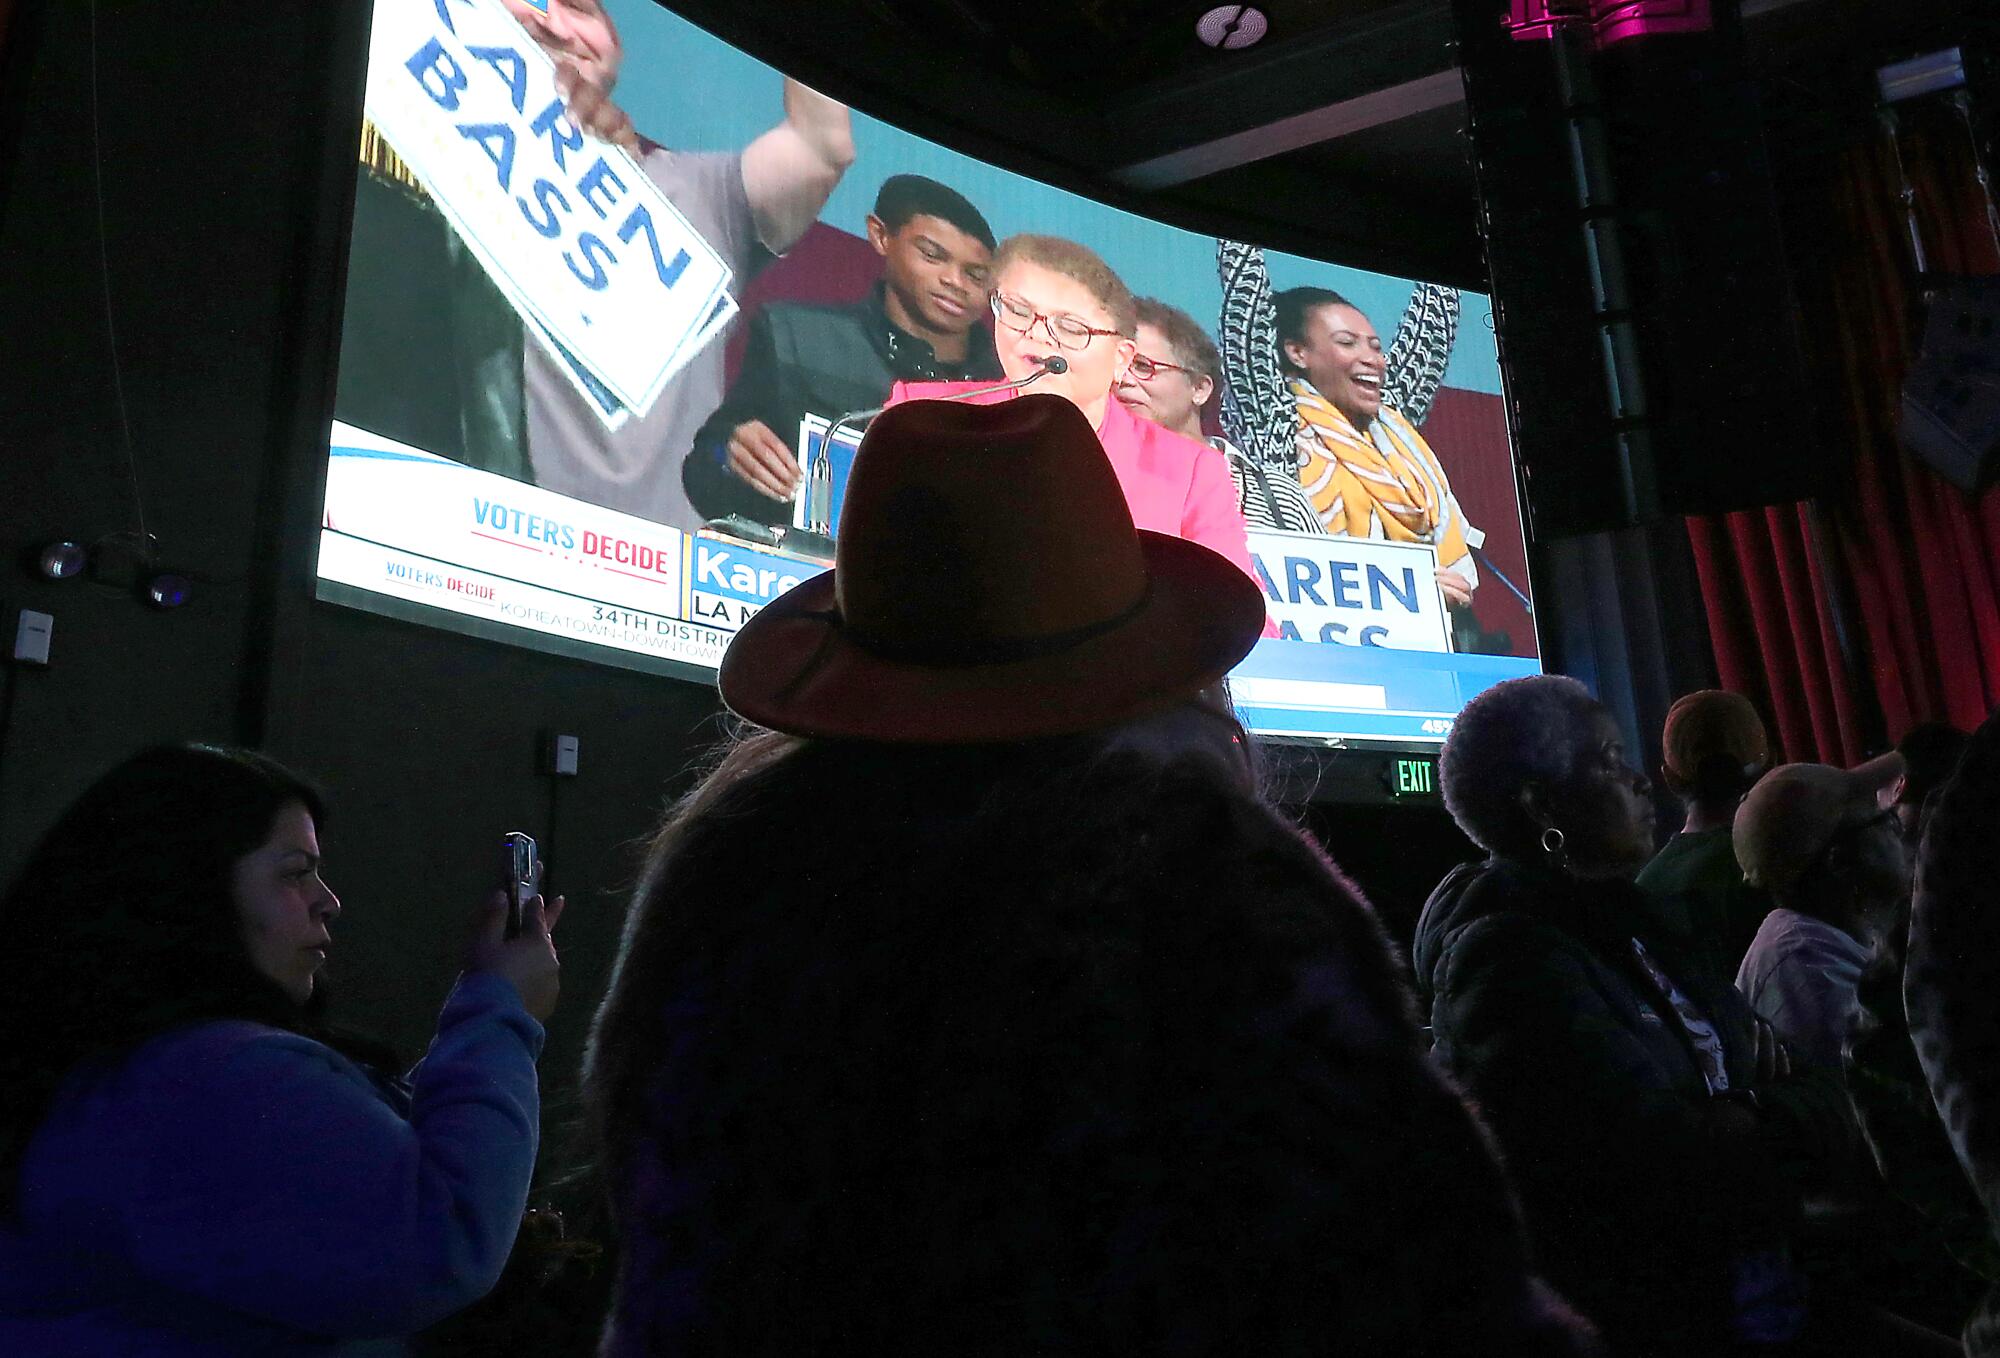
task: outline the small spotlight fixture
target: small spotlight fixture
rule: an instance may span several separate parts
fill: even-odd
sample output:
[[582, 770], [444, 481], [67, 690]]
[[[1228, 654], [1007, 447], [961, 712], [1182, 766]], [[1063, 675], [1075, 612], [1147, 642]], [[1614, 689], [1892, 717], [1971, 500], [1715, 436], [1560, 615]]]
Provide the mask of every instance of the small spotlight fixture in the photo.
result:
[[1879, 93], [1884, 104], [1893, 104], [1935, 92], [1962, 88], [1966, 83], [1966, 72], [1962, 49], [1955, 47], [1930, 53], [1879, 68], [1876, 74]]
[[145, 584], [144, 599], [156, 608], [164, 610], [177, 608], [188, 602], [193, 592], [192, 582], [186, 576], [173, 572], [162, 572], [149, 578]]
[[1197, 20], [1196, 35], [1204, 45], [1217, 50], [1238, 50], [1255, 45], [1265, 37], [1269, 28], [1268, 16], [1262, 11], [1250, 5], [1222, 5], [1210, 9]]
[[43, 576], [51, 580], [69, 579], [82, 573], [88, 564], [89, 554], [86, 548], [76, 541], [65, 540], [51, 543], [42, 548], [37, 558], [37, 567]]

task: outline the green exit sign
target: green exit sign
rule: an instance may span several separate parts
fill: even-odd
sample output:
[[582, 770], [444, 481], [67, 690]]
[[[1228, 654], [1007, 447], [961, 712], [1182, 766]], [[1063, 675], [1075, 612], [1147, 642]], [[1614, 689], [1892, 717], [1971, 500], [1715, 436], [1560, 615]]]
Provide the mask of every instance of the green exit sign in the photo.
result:
[[1393, 763], [1390, 773], [1391, 791], [1398, 798], [1433, 797], [1437, 796], [1435, 760], [1420, 758], [1397, 758]]

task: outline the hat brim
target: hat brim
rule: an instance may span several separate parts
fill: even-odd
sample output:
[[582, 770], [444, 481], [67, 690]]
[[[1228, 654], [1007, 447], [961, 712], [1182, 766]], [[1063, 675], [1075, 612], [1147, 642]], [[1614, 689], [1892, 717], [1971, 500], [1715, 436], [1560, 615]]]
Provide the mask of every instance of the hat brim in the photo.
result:
[[881, 657], [855, 642], [835, 613], [835, 571], [805, 581], [763, 608], [738, 631], [722, 658], [718, 682], [723, 699], [741, 718], [771, 729], [812, 737], [912, 743], [984, 743], [1072, 734], [1108, 726], [1164, 709], [1223, 677], [1254, 645], [1264, 626], [1263, 592], [1235, 565], [1205, 546], [1141, 529], [1138, 534], [1151, 585], [1143, 604], [1118, 625], [1053, 654], [993, 664], [929, 665]]

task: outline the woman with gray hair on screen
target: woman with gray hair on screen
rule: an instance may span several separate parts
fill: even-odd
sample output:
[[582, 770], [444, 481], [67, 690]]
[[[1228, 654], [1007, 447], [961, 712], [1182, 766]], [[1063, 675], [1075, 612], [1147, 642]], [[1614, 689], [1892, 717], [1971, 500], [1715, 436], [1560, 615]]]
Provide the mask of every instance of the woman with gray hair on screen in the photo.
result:
[[1854, 1307], [1836, 1323], [1807, 1291], [1789, 1248], [1801, 1206], [1797, 1178], [1848, 1153], [1851, 1123], [1836, 1085], [1818, 1073], [1791, 1073], [1785, 1053], [1729, 983], [1648, 922], [1650, 906], [1632, 879], [1652, 853], [1654, 826], [1649, 784], [1628, 756], [1618, 723], [1579, 681], [1549, 674], [1508, 681], [1484, 691], [1464, 708], [1440, 756], [1440, 788], [1457, 825], [1491, 856], [1453, 871], [1430, 897], [1418, 925], [1413, 958], [1438, 1057], [1487, 1117], [1515, 1179], [1548, 1278], [1601, 1325], [1615, 1352], [1637, 1354], [1933, 1352], [1930, 1333]]

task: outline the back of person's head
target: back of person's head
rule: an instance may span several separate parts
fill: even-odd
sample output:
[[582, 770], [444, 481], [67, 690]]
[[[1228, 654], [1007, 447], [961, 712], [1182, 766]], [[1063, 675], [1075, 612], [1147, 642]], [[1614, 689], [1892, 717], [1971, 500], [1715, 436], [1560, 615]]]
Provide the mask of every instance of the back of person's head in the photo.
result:
[[1858, 896], [1863, 903], [1892, 903], [1907, 887], [1908, 861], [1884, 798], [1904, 769], [1900, 756], [1891, 752], [1849, 770], [1816, 763], [1785, 764], [1762, 776], [1735, 812], [1732, 833], [1734, 852], [1748, 882], [1769, 892], [1780, 904], [1814, 915], [1847, 907]]
[[1904, 775], [1897, 797], [1898, 802], [1921, 805], [1936, 793], [1953, 775], [1971, 740], [1967, 733], [1947, 722], [1924, 722], [1913, 727], [1897, 742], [1896, 750], [1904, 759]]
[[920, 215], [940, 219], [981, 243], [989, 252], [996, 248], [996, 239], [986, 219], [970, 201], [957, 191], [933, 179], [917, 174], [897, 174], [885, 179], [879, 189], [873, 212], [891, 234], [900, 230], [913, 218]]
[[1277, 292], [1274, 297], [1276, 317], [1276, 339], [1280, 364], [1291, 372], [1302, 372], [1286, 354], [1285, 347], [1288, 343], [1306, 344], [1306, 331], [1311, 315], [1322, 307], [1339, 306], [1353, 308], [1354, 304], [1338, 292], [1321, 287], [1302, 286]]
[[1104, 259], [1086, 245], [1061, 237], [1023, 232], [1003, 240], [994, 259], [993, 272], [996, 279], [1012, 262], [1023, 261], [1070, 279], [1087, 289], [1112, 317], [1114, 329], [1127, 338], [1134, 336], [1137, 322], [1136, 300], [1129, 287]]
[[[870, 429], [847, 492], [835, 571], [794, 589], [750, 620], [726, 654], [720, 687], [733, 710], [759, 724], [671, 815], [655, 841], [586, 1058], [586, 1107], [613, 1190], [628, 1278], [615, 1321], [732, 1352], [805, 1344], [806, 1328], [856, 1349], [894, 1350], [921, 1332], [940, 1351], [1020, 1351], [1038, 1336], [1132, 1332], [1094, 1312], [1161, 1283], [1199, 1309], [1194, 1271], [1141, 1256], [1165, 1243], [1111, 1238], [1116, 1226], [1140, 1230], [1150, 1189], [1121, 1176], [1120, 1163], [1214, 1170], [1272, 1154], [1240, 1138], [1202, 1151], [1186, 1107], [1231, 1092], [1235, 1116], [1289, 1084], [1272, 1071], [1311, 1045], [1258, 1040], [1251, 1015], [1293, 954], [1325, 946], [1329, 921], [1307, 908], [1286, 928], [1244, 934], [1247, 905], [1287, 897], [1260, 851], [1318, 862], [1250, 791], [1242, 731], [1218, 699], [1220, 679], [1259, 635], [1262, 595], [1239, 568], [1194, 543], [1137, 531], [1086, 419], [1060, 397], [1028, 397], [993, 407], [921, 402], [891, 409]], [[976, 1297], [1011, 1299], [1004, 1317], [966, 1310]], [[787, 1277], [785, 1315], [770, 1314], [772, 1276]], [[1177, 1224], [1200, 1187], [1163, 1208]], [[698, 1314], [659, 1292], [670, 1276]]]
[[[834, 741], [762, 733], [747, 738], [660, 835], [587, 1057], [586, 1096], [612, 1190], [629, 1284], [614, 1320], [662, 1345], [725, 1352], [791, 1352], [832, 1334], [856, 1351], [905, 1352], [917, 1335], [935, 1352], [1128, 1351], [1165, 1318], [1203, 1352], [1341, 1314], [1342, 1288], [1310, 1285], [1328, 1266], [1314, 1231], [1338, 1205], [1288, 1196], [1339, 1119], [1307, 1096], [1324, 1058], [1329, 1006], [1397, 1013], [1391, 966], [1348, 966], [1339, 985], [1299, 994], [1294, 968], [1341, 952], [1324, 902], [1300, 890], [1312, 852], [1260, 805], [1203, 765], [1126, 747], [1100, 733], [967, 747]], [[770, 1278], [787, 1280], [782, 1306], [770, 1307]], [[1353, 1241], [1386, 1221], [1354, 1222]]]
[[1184, 311], [1153, 298], [1143, 297], [1135, 300], [1137, 322], [1158, 329], [1173, 349], [1173, 354], [1154, 356], [1178, 363], [1188, 369], [1190, 380], [1206, 376], [1213, 381], [1220, 381], [1221, 367], [1219, 354], [1214, 343], [1198, 323]]
[[1769, 767], [1770, 755], [1767, 731], [1753, 704], [1744, 696], [1723, 690], [1702, 690], [1680, 697], [1669, 710], [1663, 729], [1663, 773], [1670, 790], [1683, 799], [1707, 810], [1725, 812], [1732, 808]]
[[290, 1027], [300, 1022], [300, 1008], [251, 964], [235, 901], [234, 866], [266, 841], [282, 808], [302, 804], [318, 824], [325, 817], [322, 797], [309, 783], [270, 759], [248, 751], [196, 745], [147, 749], [99, 777], [45, 834], [0, 900], [0, 928], [15, 964], [8, 984], [0, 989], [0, 1024], [10, 1034], [0, 1056], [0, 1195], [12, 1194], [12, 1168], [55, 1088], [81, 1061], [115, 1055], [152, 1035], [191, 1021], [238, 1016]]
[[[672, 809], [651, 838], [633, 914], [587, 1057], [594, 1123], [614, 1159], [621, 1145], [616, 1094], [655, 1064], [645, 1038], [604, 1041], [606, 1033], [643, 1031], [642, 1013], [660, 1000], [660, 986], [629, 984], [636, 975], [656, 977], [692, 955], [682, 935], [710, 927], [685, 901], [727, 902], [732, 918], [774, 911], [859, 925], [889, 910], [907, 927], [912, 910], [944, 927], [967, 897], [1002, 877], [1033, 880], [1066, 854], [1114, 860], [1122, 846], [1033, 843], [1034, 827], [1068, 837], [1080, 826], [1143, 818], [1166, 783], [1209, 788], [1222, 801], [1261, 805], [1213, 755], [1189, 742], [1133, 739], [1132, 730], [1163, 729], [1164, 718], [1100, 731], [1011, 742], [952, 744], [825, 740], [741, 726], [724, 744], [714, 765]], [[1223, 740], [1241, 739], [1241, 727], [1218, 711]], [[768, 870], [780, 840], [787, 872]], [[905, 940], [914, 953], [925, 946], [914, 933]]]

